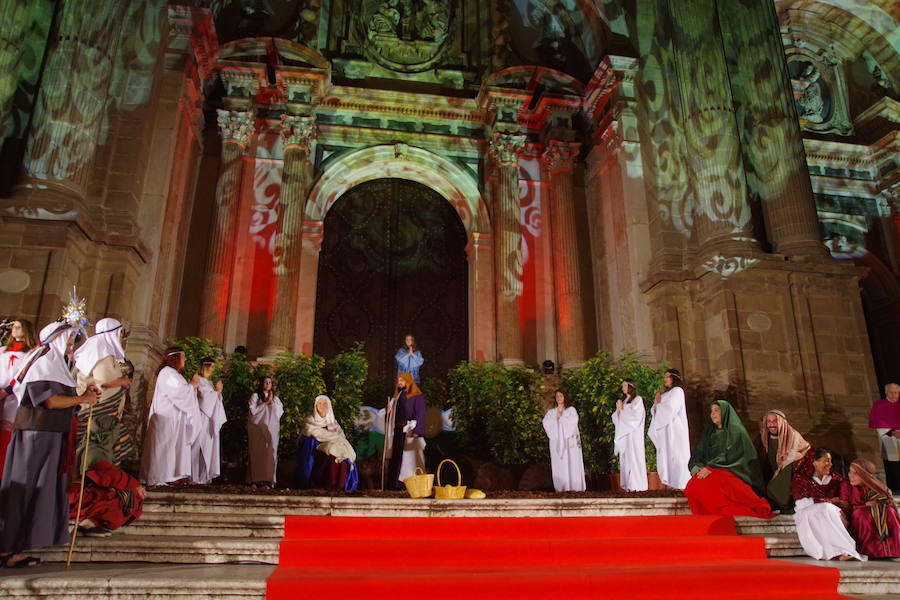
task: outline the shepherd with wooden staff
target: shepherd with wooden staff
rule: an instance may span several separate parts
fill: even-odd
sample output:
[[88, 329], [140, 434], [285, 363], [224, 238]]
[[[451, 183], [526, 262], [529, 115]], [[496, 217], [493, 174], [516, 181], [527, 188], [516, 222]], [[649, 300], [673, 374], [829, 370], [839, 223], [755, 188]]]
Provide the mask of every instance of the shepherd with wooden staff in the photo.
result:
[[394, 395], [389, 402], [385, 430], [385, 456], [390, 447], [391, 459], [387, 480], [387, 489], [403, 489], [403, 479], [416, 475], [416, 466], [424, 470], [425, 426], [426, 404], [425, 397], [409, 373], [400, 373], [398, 377]]
[[69, 474], [71, 470], [70, 458], [73, 454], [71, 430], [74, 415], [80, 405], [92, 405], [99, 401], [101, 390], [96, 386], [90, 386], [79, 396], [69, 365], [76, 336], [87, 324], [84, 300], [76, 301], [75, 295], [65, 310], [62, 322], [53, 322], [40, 332], [40, 345], [23, 359], [24, 366], [18, 373], [13, 390], [19, 404], [0, 490], [0, 565], [7, 567], [33, 567], [40, 563], [40, 559], [23, 554], [24, 550], [70, 543], [69, 522]]

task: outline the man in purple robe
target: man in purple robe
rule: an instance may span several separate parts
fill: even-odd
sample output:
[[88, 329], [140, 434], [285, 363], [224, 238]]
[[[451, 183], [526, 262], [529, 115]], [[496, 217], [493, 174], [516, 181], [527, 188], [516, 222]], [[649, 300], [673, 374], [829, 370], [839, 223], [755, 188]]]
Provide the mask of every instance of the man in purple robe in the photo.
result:
[[392, 414], [388, 415], [388, 422], [393, 422], [391, 460], [387, 488], [404, 489], [402, 479], [413, 474], [416, 466], [424, 467], [424, 443], [426, 408], [426, 402], [424, 396], [409, 373], [399, 373], [397, 387], [388, 409]]

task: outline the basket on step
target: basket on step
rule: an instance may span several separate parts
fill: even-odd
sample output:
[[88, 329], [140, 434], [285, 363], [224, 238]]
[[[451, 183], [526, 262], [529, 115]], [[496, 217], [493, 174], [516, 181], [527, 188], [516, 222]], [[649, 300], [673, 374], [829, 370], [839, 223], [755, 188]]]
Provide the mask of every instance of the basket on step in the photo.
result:
[[411, 498], [426, 498], [431, 496], [434, 479], [434, 475], [426, 473], [422, 468], [417, 466], [415, 470], [416, 474], [403, 480], [405, 486], [408, 493]]
[[[461, 473], [457, 464], [452, 459], [445, 459], [440, 463], [436, 472], [438, 481], [438, 485], [433, 488], [435, 499], [464, 499], [467, 486], [461, 485]], [[454, 486], [449, 484], [442, 486], [441, 483], [440, 473], [443, 465], [448, 462], [452, 464], [456, 469], [458, 477], [458, 484]]]

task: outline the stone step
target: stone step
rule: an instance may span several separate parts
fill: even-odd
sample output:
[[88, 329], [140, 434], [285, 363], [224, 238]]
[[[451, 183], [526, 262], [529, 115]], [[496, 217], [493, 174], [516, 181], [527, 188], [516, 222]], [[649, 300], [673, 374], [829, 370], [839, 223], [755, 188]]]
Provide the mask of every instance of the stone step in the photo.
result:
[[739, 533], [745, 535], [765, 535], [773, 533], [790, 533], [795, 532], [795, 523], [792, 515], [779, 515], [771, 519], [761, 519], [753, 517], [735, 517], [735, 521], [736, 527]]
[[194, 513], [244, 515], [268, 515], [395, 516], [464, 516], [469, 517], [494, 516], [628, 516], [636, 514], [649, 515], [685, 515], [691, 513], [685, 498], [668, 497], [664, 498], [619, 497], [609, 498], [556, 498], [453, 500], [366, 497], [362, 496], [303, 496], [170, 492], [151, 491], [144, 506], [144, 513]]
[[897, 598], [900, 591], [900, 562], [895, 562], [888, 560], [871, 560], [863, 562], [855, 561], [825, 561], [815, 560], [807, 557], [786, 559], [792, 561], [822, 567], [840, 568], [841, 575], [839, 591], [843, 594], [865, 598], [886, 597]]
[[140, 519], [133, 524], [121, 529], [122, 535], [161, 536], [180, 536], [209, 538], [214, 537], [282, 538], [284, 531], [284, 517], [274, 515], [205, 513], [183, 512], [159, 512], [151, 510], [145, 511]]
[[59, 564], [43, 565], [34, 568], [7, 572], [0, 579], [0, 598], [19, 600], [83, 600], [88, 598], [101, 600], [265, 600], [266, 580], [275, 567], [252, 565], [153, 565], [129, 563], [106, 563], [102, 564], [74, 564], [69, 568]]
[[[78, 539], [72, 558], [72, 562], [124, 562], [137, 561], [153, 563], [208, 564], [231, 563], [278, 564], [280, 538], [172, 536], [127, 534], [123, 533], [104, 538], [96, 537], [82, 537]], [[49, 562], [66, 562], [68, 548], [60, 546], [28, 552]]]

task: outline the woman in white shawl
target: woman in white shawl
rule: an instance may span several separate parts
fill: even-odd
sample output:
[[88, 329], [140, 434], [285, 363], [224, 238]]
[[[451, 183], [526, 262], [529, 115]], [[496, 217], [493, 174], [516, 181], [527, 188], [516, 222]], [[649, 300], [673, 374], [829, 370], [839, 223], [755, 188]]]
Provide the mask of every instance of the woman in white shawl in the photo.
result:
[[199, 377], [198, 395], [199, 405], [199, 429], [197, 437], [191, 447], [191, 482], [202, 484], [208, 484], [221, 474], [220, 447], [220, 429], [227, 420], [221, 393], [223, 385], [222, 381], [212, 384], [210, 380], [215, 367], [214, 359], [205, 356], [201, 361], [201, 365], [198, 373]]
[[256, 487], [274, 488], [276, 480], [277, 458], [280, 428], [280, 420], [284, 412], [282, 403], [275, 393], [272, 378], [264, 377], [260, 383], [258, 391], [252, 395], [249, 401], [249, 411], [247, 424], [250, 459], [250, 482]]
[[633, 381], [625, 379], [622, 383], [622, 391], [626, 398], [617, 401], [615, 412], [611, 415], [615, 427], [614, 450], [619, 459], [620, 469], [620, 487], [627, 491], [646, 491], [648, 487], [645, 453], [645, 409], [642, 397], [636, 394], [636, 389]]
[[575, 491], [584, 491], [586, 487], [581, 440], [578, 425], [578, 415], [575, 408], [569, 405], [568, 400], [562, 390], [556, 390], [555, 395], [555, 406], [548, 411], [543, 420], [543, 425], [549, 440], [551, 459], [552, 477], [556, 492]]
[[156, 385], [148, 417], [148, 425], [144, 441], [141, 480], [148, 485], [162, 485], [191, 479], [191, 446], [198, 436], [200, 417], [196, 390], [199, 385], [199, 378], [196, 374], [189, 383], [180, 373], [185, 365], [185, 355], [182, 348], [174, 346], [166, 349], [163, 362], [157, 374]]
[[668, 487], [676, 489], [684, 489], [691, 476], [688, 466], [691, 455], [686, 407], [681, 375], [676, 369], [669, 369], [664, 376], [665, 391], [656, 395], [653, 408], [651, 410], [653, 417], [648, 430], [648, 435], [655, 445], [657, 453], [657, 469], [661, 482]]
[[315, 400], [313, 413], [306, 419], [301, 433], [300, 446], [298, 453], [299, 485], [304, 488], [309, 487], [320, 489], [342, 489], [350, 491], [356, 487], [355, 467], [356, 453], [335, 418], [330, 398], [325, 395], [318, 395]]

